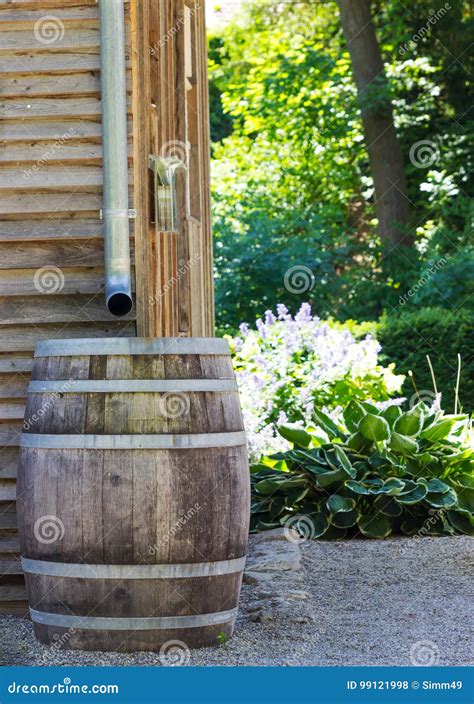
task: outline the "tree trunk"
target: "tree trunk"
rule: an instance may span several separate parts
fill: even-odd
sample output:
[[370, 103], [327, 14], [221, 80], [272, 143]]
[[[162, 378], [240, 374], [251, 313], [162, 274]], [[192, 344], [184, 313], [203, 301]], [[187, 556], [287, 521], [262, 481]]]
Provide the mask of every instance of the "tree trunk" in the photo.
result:
[[411, 210], [408, 198], [402, 153], [393, 122], [393, 115], [383, 63], [372, 20], [369, 0], [338, 0], [342, 26], [352, 64], [352, 68], [360, 102], [365, 138], [375, 190], [375, 207], [379, 233], [385, 249], [389, 251], [399, 244], [411, 244], [411, 239], [407, 233]]

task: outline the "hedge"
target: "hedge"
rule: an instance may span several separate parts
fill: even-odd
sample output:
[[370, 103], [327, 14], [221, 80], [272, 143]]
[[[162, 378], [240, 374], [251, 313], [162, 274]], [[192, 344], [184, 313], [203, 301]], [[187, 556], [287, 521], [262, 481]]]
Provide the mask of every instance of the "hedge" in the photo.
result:
[[[425, 308], [414, 311], [384, 315], [376, 326], [376, 334], [382, 346], [381, 362], [394, 362], [396, 372], [405, 374], [412, 369], [415, 382], [421, 396], [427, 396], [434, 391], [426, 355], [429, 354], [435, 373], [438, 389], [443, 395], [443, 407], [447, 410], [453, 408], [457, 368], [457, 354], [460, 353], [462, 360], [462, 368], [460, 390], [460, 400], [464, 412], [472, 412], [474, 405], [474, 316], [471, 311], [463, 310], [451, 312], [440, 308]], [[413, 385], [407, 376], [402, 393], [410, 399], [414, 393]]]

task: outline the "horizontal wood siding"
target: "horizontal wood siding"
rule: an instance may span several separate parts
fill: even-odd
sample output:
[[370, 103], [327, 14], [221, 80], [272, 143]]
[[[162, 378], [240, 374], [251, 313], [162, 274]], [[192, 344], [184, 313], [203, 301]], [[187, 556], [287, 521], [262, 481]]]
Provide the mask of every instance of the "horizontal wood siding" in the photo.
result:
[[[99, 23], [97, 2], [0, 0], [0, 414], [0, 613], [20, 613], [24, 611], [25, 594], [18, 554], [15, 507], [18, 448], [34, 346], [38, 340], [57, 337], [72, 338], [136, 335], [135, 313], [119, 320], [110, 315], [103, 304], [103, 225], [98, 214], [102, 204], [102, 172]], [[134, 205], [133, 182], [133, 121], [132, 117], [129, 2], [127, 5], [127, 55], [129, 100], [130, 206]]]

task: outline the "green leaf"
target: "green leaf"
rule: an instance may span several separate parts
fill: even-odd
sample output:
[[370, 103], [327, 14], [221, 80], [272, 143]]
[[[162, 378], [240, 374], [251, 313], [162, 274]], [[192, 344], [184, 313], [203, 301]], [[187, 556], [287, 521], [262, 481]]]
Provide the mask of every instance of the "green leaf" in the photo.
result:
[[394, 423], [394, 430], [401, 435], [410, 436], [416, 436], [421, 432], [423, 425], [423, 418], [424, 418], [422, 409], [417, 405], [407, 412], [402, 414]]
[[344, 435], [337, 426], [334, 422], [328, 415], [321, 411], [317, 409], [313, 409], [313, 418], [314, 422], [322, 428], [332, 439], [337, 437], [343, 439]]
[[359, 432], [366, 438], [375, 442], [379, 442], [388, 439], [390, 436], [390, 428], [387, 421], [382, 417], [371, 414], [366, 414], [359, 424]]
[[456, 494], [453, 490], [448, 488], [448, 491], [444, 493], [428, 493], [425, 497], [425, 501], [431, 506], [435, 508], [450, 508], [455, 507], [458, 501]]
[[349, 480], [344, 483], [345, 487], [354, 493], [360, 495], [370, 495], [370, 489], [361, 482]]
[[469, 488], [474, 488], [474, 476], [467, 474], [462, 473], [453, 477], [452, 481], [458, 485]]
[[[324, 540], [332, 540], [336, 541], [343, 540], [346, 536], [347, 532], [346, 529], [337, 527], [333, 525], [330, 525], [325, 533], [323, 537]], [[345, 514], [340, 514], [343, 515]]]
[[474, 536], [474, 517], [469, 515], [465, 513], [454, 510], [449, 510], [446, 515], [451, 525], [460, 533], [472, 536]]
[[423, 431], [420, 435], [420, 437], [431, 442], [437, 442], [445, 438], [452, 433], [460, 429], [464, 425], [466, 424], [467, 416], [461, 416], [446, 416]]
[[409, 505], [416, 504], [422, 500], [423, 500], [427, 493], [426, 485], [417, 484], [415, 488], [410, 492], [399, 494], [394, 497], [396, 501], [400, 503], [405, 505]]
[[354, 526], [357, 522], [359, 515], [359, 511], [355, 510], [344, 512], [339, 512], [335, 514], [330, 516], [330, 523], [334, 526], [338, 528], [349, 528]]
[[360, 403], [353, 399], [349, 403], [344, 410], [343, 413], [344, 420], [347, 428], [351, 433], [357, 432], [358, 424], [365, 414], [364, 410]]
[[392, 517], [396, 517], [401, 515], [403, 510], [401, 506], [391, 497], [386, 495], [380, 495], [375, 498], [374, 505], [375, 509], [388, 516]]
[[362, 516], [358, 520], [357, 524], [362, 534], [367, 537], [381, 539], [387, 537], [391, 532], [391, 526], [387, 516], [379, 513], [372, 516], [368, 515]]
[[426, 484], [428, 492], [441, 493], [445, 493], [449, 491], [450, 487], [445, 483], [436, 478], [434, 478], [427, 481]]
[[346, 512], [350, 511], [354, 509], [356, 504], [354, 500], [350, 498], [344, 497], [338, 494], [334, 494], [327, 500], [326, 505], [331, 514], [335, 514], [339, 512]]
[[295, 425], [285, 424], [278, 427], [278, 431], [281, 436], [285, 439], [297, 446], [302, 447], [307, 447], [310, 445], [312, 436], [303, 429]]
[[353, 468], [351, 463], [348, 457], [343, 448], [335, 444], [334, 447], [335, 453], [339, 462], [348, 475], [353, 478], [356, 476], [357, 472], [355, 468]]
[[311, 522], [311, 533], [312, 537], [316, 538], [320, 538], [325, 534], [329, 527], [328, 517], [324, 513], [320, 512], [316, 512], [309, 515]]
[[401, 416], [402, 412], [399, 406], [392, 405], [387, 407], [384, 411], [382, 411], [380, 415], [384, 417], [388, 422], [391, 429], [396, 420]]
[[338, 469], [327, 472], [325, 472], [313, 477], [314, 480], [317, 485], [322, 488], [326, 488], [338, 483], [342, 483], [347, 477], [347, 473], [341, 469]]
[[348, 439], [346, 444], [352, 449], [358, 452], [362, 453], [366, 451], [370, 448], [372, 443], [359, 432], [354, 432]]
[[470, 514], [474, 514], [474, 489], [464, 487], [457, 490], [458, 504], [458, 509], [465, 512]]
[[394, 431], [391, 435], [390, 443], [390, 447], [393, 451], [398, 453], [402, 455], [410, 455], [415, 454], [418, 450], [418, 446], [417, 442], [410, 437], [406, 436]]

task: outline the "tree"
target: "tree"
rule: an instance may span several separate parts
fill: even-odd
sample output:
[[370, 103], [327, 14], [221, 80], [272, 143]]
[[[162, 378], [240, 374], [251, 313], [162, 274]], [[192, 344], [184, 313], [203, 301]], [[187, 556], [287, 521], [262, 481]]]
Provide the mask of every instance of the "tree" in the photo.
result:
[[365, 139], [374, 184], [375, 198], [375, 209], [378, 222], [379, 234], [387, 251], [400, 244], [411, 244], [411, 239], [407, 233], [411, 215], [402, 152], [395, 129], [389, 88], [370, 10], [370, 0], [338, 0], [343, 30], [352, 63], [352, 71], [357, 88], [363, 123]]

